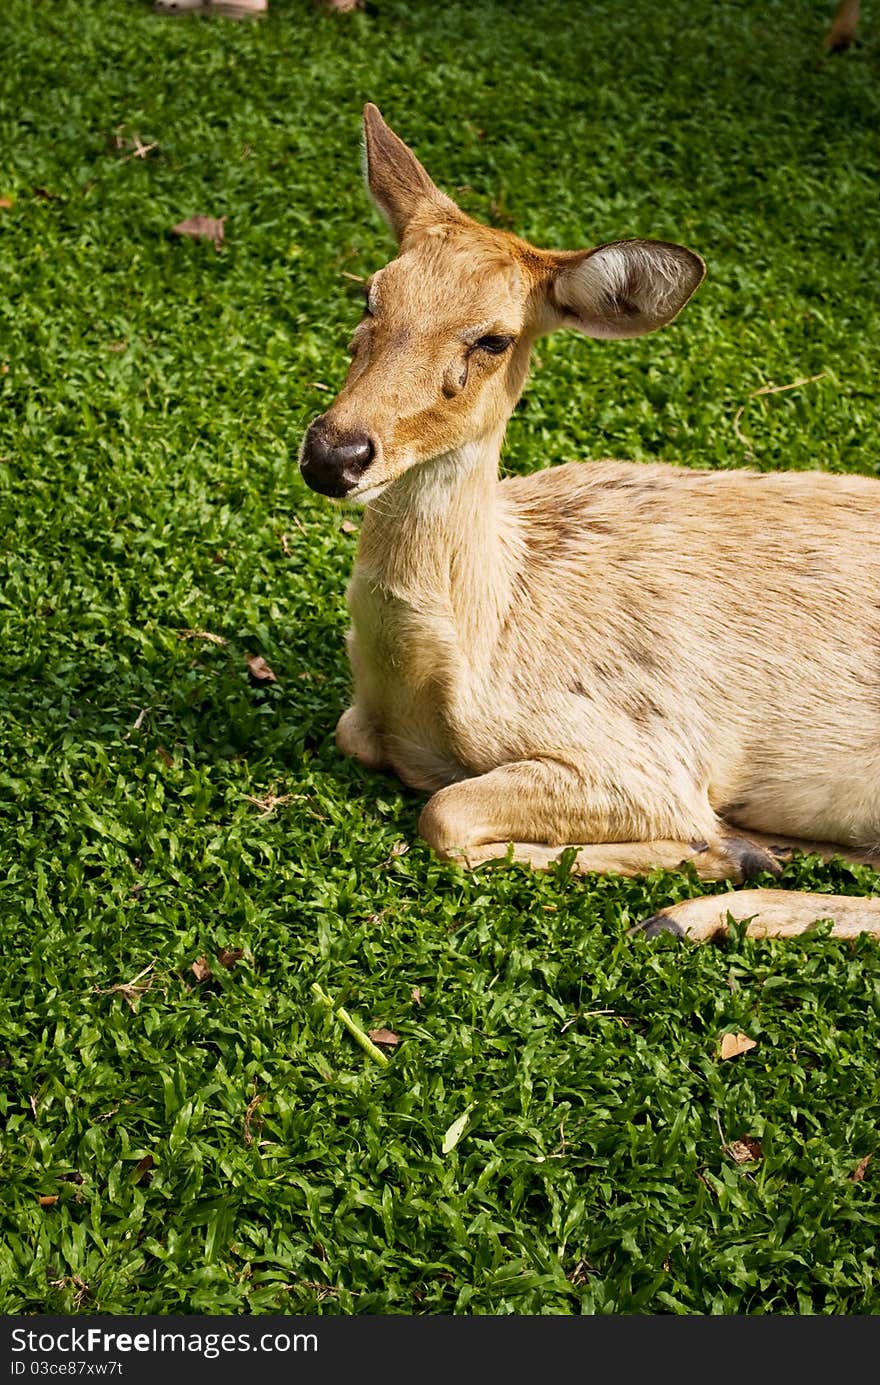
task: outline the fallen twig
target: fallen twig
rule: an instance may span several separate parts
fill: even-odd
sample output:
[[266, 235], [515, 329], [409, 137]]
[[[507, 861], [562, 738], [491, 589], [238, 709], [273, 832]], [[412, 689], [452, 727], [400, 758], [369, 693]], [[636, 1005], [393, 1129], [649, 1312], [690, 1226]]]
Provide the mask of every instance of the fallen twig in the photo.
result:
[[733, 423], [733, 429], [738, 439], [746, 448], [750, 452], [752, 444], [739, 427], [739, 422], [744, 412], [746, 405], [741, 405], [734, 416]]
[[311, 989], [316, 998], [324, 1005], [337, 1017], [363, 1050], [376, 1062], [383, 1066], [389, 1065], [389, 1058], [371, 1041], [366, 1032], [359, 1027], [344, 1008], [335, 1006], [333, 1000], [318, 983], [313, 983]]
[[775, 386], [770, 384], [751, 391], [750, 398], [789, 391], [807, 384], [813, 383], [825, 378], [827, 372], [823, 371], [811, 377], [802, 377], [788, 384]]
[[759, 397], [786, 392], [818, 381], [826, 377], [827, 372], [823, 371], [811, 377], [802, 377], [785, 385], [766, 385], [751, 391], [746, 402], [737, 409], [732, 422], [733, 431], [740, 442], [751, 453], [752, 443], [742, 431], [739, 425], [749, 400]]

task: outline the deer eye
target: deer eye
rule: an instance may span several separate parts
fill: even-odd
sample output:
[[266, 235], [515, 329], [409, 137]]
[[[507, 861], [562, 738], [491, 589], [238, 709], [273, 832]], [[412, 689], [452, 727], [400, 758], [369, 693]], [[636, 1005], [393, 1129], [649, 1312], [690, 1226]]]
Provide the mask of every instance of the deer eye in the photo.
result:
[[507, 335], [487, 335], [477, 340], [474, 344], [475, 348], [486, 352], [492, 355], [501, 355], [510, 347], [514, 340], [513, 336]]

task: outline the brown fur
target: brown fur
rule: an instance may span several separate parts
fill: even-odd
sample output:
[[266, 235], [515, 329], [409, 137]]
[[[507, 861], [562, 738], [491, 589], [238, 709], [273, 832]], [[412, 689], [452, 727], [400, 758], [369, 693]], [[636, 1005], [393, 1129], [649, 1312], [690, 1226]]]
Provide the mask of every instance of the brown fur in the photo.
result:
[[[636, 241], [576, 255], [537, 250], [513, 235], [473, 223], [435, 188], [413, 156], [369, 106], [365, 114], [370, 187], [401, 241], [401, 254], [372, 281], [373, 313], [356, 329], [351, 374], [325, 419], [335, 428], [370, 434], [376, 454], [353, 495], [366, 502], [359, 552], [349, 590], [355, 702], [338, 723], [338, 745], [371, 767], [389, 766], [411, 787], [432, 792], [419, 831], [440, 854], [472, 864], [508, 853], [544, 866], [568, 843], [579, 846], [578, 868], [633, 871], [690, 860], [706, 878], [734, 878], [768, 863], [782, 838], [870, 861], [880, 850], [880, 485], [866, 477], [802, 474], [709, 473], [612, 461], [566, 465], [498, 482], [503, 430], [523, 387], [534, 338], [560, 325], [598, 336], [635, 335], [670, 321], [703, 277], [700, 259], [679, 247]], [[516, 338], [501, 356], [472, 345], [476, 333]], [[733, 830], [768, 836], [760, 850], [743, 843]]]

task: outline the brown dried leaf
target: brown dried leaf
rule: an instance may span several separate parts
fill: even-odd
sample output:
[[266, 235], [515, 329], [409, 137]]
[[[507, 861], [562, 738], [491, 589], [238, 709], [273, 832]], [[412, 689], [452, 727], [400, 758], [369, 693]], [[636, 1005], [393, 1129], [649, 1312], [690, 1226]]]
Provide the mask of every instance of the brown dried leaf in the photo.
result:
[[59, 200], [59, 195], [44, 187], [40, 186], [32, 187], [32, 192], [34, 197], [39, 200], [50, 201], [55, 201]]
[[260, 683], [273, 682], [278, 681], [275, 674], [262, 655], [247, 654], [246, 659], [249, 675], [256, 681]]
[[860, 1182], [864, 1180], [867, 1167], [872, 1157], [871, 1153], [862, 1158], [851, 1176], [851, 1180], [855, 1182]]
[[194, 239], [207, 239], [213, 241], [215, 250], [219, 251], [222, 245], [225, 233], [224, 228], [225, 217], [215, 218], [198, 215], [187, 219], [171, 227], [173, 233], [180, 236], [187, 236]]
[[386, 1028], [380, 1028], [368, 1031], [368, 1036], [374, 1043], [392, 1046], [397, 1045], [400, 1041], [398, 1036], [392, 1031]]
[[5, 197], [0, 197], [0, 209], [5, 210], [11, 209], [14, 204], [14, 198], [3, 196]]
[[59, 1195], [42, 1195], [38, 1197], [38, 1202], [40, 1206], [45, 1208], [54, 1206], [59, 1200]]
[[205, 956], [200, 956], [191, 966], [191, 970], [197, 982], [201, 983], [211, 979], [213, 974], [209, 964]]
[[736, 1057], [756, 1047], [756, 1041], [750, 1038], [744, 1033], [738, 1032], [736, 1033], [727, 1033], [722, 1037], [720, 1045], [720, 1058], [724, 1060]]
[[223, 967], [231, 970], [244, 955], [244, 950], [241, 948], [220, 948], [217, 955], [218, 960]]
[[353, 534], [358, 532], [358, 527], [355, 523], [348, 519], [345, 519], [340, 526], [342, 532], [346, 534]]
[[[251, 1132], [251, 1127], [256, 1109], [263, 1102], [265, 1098], [264, 1094], [256, 1094], [250, 1101], [246, 1110], [243, 1126], [243, 1138], [245, 1145], [251, 1145], [254, 1137]], [[263, 1122], [257, 1121], [258, 1127]]]
[[411, 993], [411, 998], [414, 1004], [419, 1005], [421, 1004], [421, 988], [417, 986], [412, 988]]
[[[129, 982], [116, 984], [104, 990], [96, 989], [96, 994], [121, 994], [124, 998], [133, 1012], [137, 1012], [137, 1003], [142, 995], [148, 991], [153, 983], [149, 975], [153, 970], [155, 964], [151, 963]], [[136, 898], [142, 889], [142, 885], [136, 885], [131, 892]]]
[[732, 1141], [726, 1148], [727, 1152], [736, 1163], [758, 1162], [764, 1157], [760, 1141], [750, 1136], [743, 1136], [738, 1140]]
[[261, 809], [261, 817], [269, 816], [279, 807], [297, 798], [301, 799], [305, 796], [292, 794], [276, 795], [273, 790], [263, 797], [244, 795], [245, 800], [250, 802]]
[[167, 749], [161, 745], [156, 748], [156, 754], [168, 768], [173, 767], [174, 763], [173, 757]]
[[132, 1184], [137, 1184], [145, 1180], [150, 1181], [148, 1177], [155, 1164], [154, 1157], [150, 1154], [146, 1154], [134, 1167], [129, 1177]]

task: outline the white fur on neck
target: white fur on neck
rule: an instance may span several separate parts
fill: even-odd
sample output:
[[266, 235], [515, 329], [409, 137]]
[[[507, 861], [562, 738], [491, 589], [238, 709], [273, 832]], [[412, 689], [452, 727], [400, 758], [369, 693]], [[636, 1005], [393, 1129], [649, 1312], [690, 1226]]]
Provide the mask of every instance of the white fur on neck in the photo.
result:
[[469, 477], [478, 470], [485, 457], [487, 446], [485, 442], [470, 442], [425, 461], [413, 464], [391, 481], [362, 492], [353, 499], [368, 508], [374, 517], [392, 520], [417, 513], [420, 519], [445, 516]]

